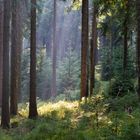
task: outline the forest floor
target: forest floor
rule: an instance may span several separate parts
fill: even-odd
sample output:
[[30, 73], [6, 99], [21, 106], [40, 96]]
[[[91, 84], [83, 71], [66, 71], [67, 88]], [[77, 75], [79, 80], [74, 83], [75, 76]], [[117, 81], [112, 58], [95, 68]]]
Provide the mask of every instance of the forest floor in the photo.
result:
[[[38, 104], [38, 110], [39, 116], [36, 120], [32, 120], [28, 119], [28, 104], [24, 104], [19, 105], [20, 110], [19, 115], [11, 119], [11, 129], [7, 131], [0, 130], [0, 140], [127, 140], [140, 140], [140, 111], [139, 106], [136, 101], [137, 96], [133, 95], [128, 95], [120, 99], [113, 99], [107, 100], [101, 95], [97, 95], [92, 98], [87, 100], [87, 103], [83, 102], [75, 101], [71, 102], [65, 101], [61, 101], [54, 103], [49, 102], [47, 103], [39, 101]], [[132, 106], [134, 110], [130, 113], [124, 110], [124, 100]]]

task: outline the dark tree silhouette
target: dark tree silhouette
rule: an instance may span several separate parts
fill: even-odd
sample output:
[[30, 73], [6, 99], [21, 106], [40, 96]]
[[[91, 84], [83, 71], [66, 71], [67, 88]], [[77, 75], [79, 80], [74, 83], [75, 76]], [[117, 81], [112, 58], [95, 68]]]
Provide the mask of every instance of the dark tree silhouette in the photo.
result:
[[31, 0], [31, 35], [30, 40], [31, 38], [30, 47], [31, 51], [30, 56], [30, 92], [29, 107], [29, 118], [36, 118], [38, 114], [37, 111], [36, 95], [36, 0]]
[[124, 57], [123, 64], [124, 74], [126, 74], [127, 67], [128, 63], [127, 65], [128, 61], [128, 26], [129, 20], [128, 22], [129, 18], [129, 13], [130, 1], [129, 0], [125, 2], [127, 3], [125, 4], [126, 6], [125, 10], [126, 14], [125, 12], [124, 26], [123, 24], [124, 28]]
[[9, 42], [10, 34], [10, 12], [11, 14], [10, 7], [10, 2], [12, 1], [8, 0], [4, 0], [4, 19], [3, 26], [4, 24], [3, 29], [3, 47], [4, 45], [3, 50], [3, 75], [2, 96], [2, 109], [1, 124], [4, 129], [9, 128], [10, 119], [9, 106], [9, 50], [10, 46], [9, 48], [10, 40]]
[[97, 46], [97, 8], [95, 4], [93, 6], [93, 11], [92, 26], [92, 37], [91, 41], [90, 56], [90, 97], [93, 93], [94, 84], [95, 78], [95, 61], [96, 55], [95, 57], [96, 53], [95, 53]]
[[139, 15], [140, 11], [140, 1], [138, 0], [136, 0], [137, 14], [137, 59], [138, 73], [138, 94], [140, 100], [140, 13]]
[[2, 72], [3, 68], [2, 70], [3, 66], [3, 62], [2, 64], [3, 60], [3, 3], [0, 3], [0, 107], [2, 103], [2, 76], [3, 76]]
[[21, 16], [20, 14], [21, 2], [17, 0], [12, 0], [12, 26], [11, 43], [11, 89], [10, 111], [11, 115], [17, 115], [17, 109], [18, 97], [20, 93], [20, 60], [22, 40], [21, 30]]
[[88, 25], [88, 0], [82, 0], [82, 39], [81, 43], [82, 47], [81, 54], [81, 98], [84, 97], [88, 96], [87, 95], [87, 90], [88, 92], [87, 87], [88, 89], [87, 82], [88, 84], [87, 79], [87, 60], [88, 48], [89, 44], [88, 37], [88, 30], [89, 32]]

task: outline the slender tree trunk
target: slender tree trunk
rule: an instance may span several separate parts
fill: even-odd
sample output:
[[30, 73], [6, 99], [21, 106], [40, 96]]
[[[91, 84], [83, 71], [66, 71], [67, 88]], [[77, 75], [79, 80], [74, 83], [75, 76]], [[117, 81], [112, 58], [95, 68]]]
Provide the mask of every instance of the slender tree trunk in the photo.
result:
[[136, 0], [137, 14], [137, 63], [138, 77], [138, 94], [140, 100], [140, 1], [138, 0]]
[[89, 86], [90, 82], [89, 84], [90, 72], [90, 64], [89, 59], [90, 55], [89, 54], [89, 50], [87, 50], [87, 76], [86, 87], [87, 85], [86, 90], [86, 97], [85, 95], [86, 99], [89, 95], [89, 88], [90, 84]]
[[30, 57], [30, 92], [29, 107], [29, 118], [36, 118], [38, 114], [37, 111], [36, 95], [36, 0], [31, 0], [31, 35], [30, 40], [31, 38], [30, 46], [31, 47], [30, 50], [31, 48], [30, 52], [31, 50]]
[[87, 95], [87, 86], [88, 88], [87, 83], [87, 57], [89, 44], [88, 37], [89, 30], [88, 27], [88, 0], [82, 0], [82, 39], [81, 46], [82, 44], [81, 57], [81, 98], [84, 97], [88, 96]]
[[20, 90], [20, 58], [21, 52], [20, 54], [22, 42], [21, 29], [21, 22], [20, 7], [21, 9], [20, 1], [16, 0], [13, 0], [12, 3], [12, 32], [11, 49], [11, 90], [10, 111], [11, 115], [17, 115], [17, 110], [18, 98]]
[[95, 53], [97, 46], [97, 9], [95, 5], [93, 7], [93, 13], [92, 28], [92, 37], [91, 41], [90, 56], [90, 96], [93, 95], [93, 91], [95, 79], [95, 63], [96, 53]]
[[[20, 16], [19, 18], [18, 27], [18, 40], [17, 45], [18, 43], [17, 52], [17, 60], [18, 58], [17, 63], [17, 70], [18, 74], [17, 75], [18, 84], [17, 87], [18, 85], [17, 89], [18, 97], [18, 102], [17, 103], [21, 101], [22, 100], [21, 97], [21, 61], [22, 49], [23, 45], [22, 47], [23, 43], [23, 36], [22, 31], [23, 23], [22, 25], [23, 19], [21, 18], [21, 13], [17, 16]], [[22, 7], [22, 3], [21, 2], [19, 7], [21, 8]], [[19, 8], [18, 10], [20, 10]]]
[[128, 33], [127, 20], [127, 18], [124, 23], [124, 57], [123, 64], [124, 74], [126, 72], [127, 66], [128, 52], [128, 39], [127, 41]]
[[4, 12], [3, 33], [3, 75], [2, 92], [2, 109], [1, 124], [4, 129], [10, 128], [9, 127], [10, 120], [9, 103], [9, 53], [10, 45], [9, 47], [10, 42], [9, 37], [10, 39], [10, 12], [11, 14], [10, 9], [11, 11], [10, 4], [10, 0], [4, 0]]
[[52, 97], [56, 96], [56, 91], [57, 93], [56, 86], [56, 68], [57, 54], [57, 47], [56, 43], [57, 45], [56, 40], [56, 16], [57, 4], [56, 0], [54, 0], [54, 12], [53, 27], [53, 41], [52, 56], [52, 74], [51, 89], [51, 93]]
[[130, 1], [128, 0], [126, 3], [126, 10], [125, 8], [126, 11], [124, 23], [124, 55], [123, 66], [124, 74], [126, 74], [127, 67], [128, 63], [128, 27], [129, 13], [129, 9]]
[[[109, 56], [110, 54], [109, 59], [109, 64], [110, 62], [109, 66], [110, 64], [110, 69], [109, 80], [111, 80], [112, 76], [112, 65], [113, 51], [113, 29], [111, 29], [110, 32], [110, 47]], [[112, 27], [112, 22], [111, 25]]]
[[2, 82], [3, 72], [2, 74], [3, 68], [3, 3], [0, 3], [0, 107], [2, 104]]

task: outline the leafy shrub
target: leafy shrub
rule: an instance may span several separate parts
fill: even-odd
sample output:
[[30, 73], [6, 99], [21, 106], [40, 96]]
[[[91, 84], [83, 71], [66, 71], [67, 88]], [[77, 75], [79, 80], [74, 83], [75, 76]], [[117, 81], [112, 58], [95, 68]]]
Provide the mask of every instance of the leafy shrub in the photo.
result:
[[125, 109], [128, 109], [126, 108], [131, 107], [133, 111], [137, 108], [139, 108], [139, 104], [140, 106], [139, 101], [137, 95], [138, 94], [134, 94], [130, 93], [131, 94], [124, 95], [123, 97], [113, 98], [108, 99], [108, 101], [110, 108], [111, 112], [112, 110], [115, 111], [119, 111], [117, 110], [121, 111], [125, 111]]
[[75, 100], [79, 100], [80, 98], [80, 90], [68, 90], [65, 92], [66, 98], [67, 100], [71, 100], [71, 101]]
[[1, 131], [3, 130], [0, 130], [0, 140], [12, 140], [12, 138], [5, 133]]
[[123, 96], [131, 92], [132, 93], [135, 91], [134, 86], [134, 85], [130, 79], [122, 78], [116, 78], [112, 83], [110, 93], [109, 94], [115, 97], [122, 96]]

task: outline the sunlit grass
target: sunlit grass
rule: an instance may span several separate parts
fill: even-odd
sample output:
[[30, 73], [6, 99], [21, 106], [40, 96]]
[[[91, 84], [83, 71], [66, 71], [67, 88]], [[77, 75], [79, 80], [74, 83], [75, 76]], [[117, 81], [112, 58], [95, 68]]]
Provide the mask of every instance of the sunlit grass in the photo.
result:
[[[125, 129], [129, 126], [131, 130], [134, 126], [138, 128], [140, 114], [138, 109], [131, 114], [120, 110], [118, 106], [118, 111], [109, 111], [110, 106], [109, 102], [106, 102], [106, 97], [101, 94], [97, 94], [92, 97], [87, 99], [80, 102], [78, 101], [71, 102], [69, 101], [47, 102], [45, 102], [38, 100], [38, 112], [39, 116], [36, 120], [32, 120], [28, 119], [28, 111], [29, 103], [23, 104], [19, 104], [19, 112], [16, 117], [12, 117], [11, 122], [11, 127], [10, 131], [5, 131], [1, 130], [0, 136], [8, 139], [5, 140], [31, 140], [29, 139], [36, 140], [77, 140], [79, 137], [79, 140], [85, 140], [85, 138], [89, 140], [93, 140], [96, 136], [99, 140], [106, 137], [109, 139], [110, 135], [116, 138], [125, 137]], [[118, 101], [122, 104], [124, 102], [119, 99]], [[132, 101], [132, 96], [131, 99]]]
[[60, 101], [56, 103], [50, 103], [52, 102], [47, 103], [43, 103], [45, 104], [43, 105], [39, 107], [38, 106], [38, 111], [40, 115], [46, 115], [44, 114], [49, 113], [54, 110], [58, 111], [62, 109], [67, 109], [65, 110], [74, 111], [77, 107], [78, 109], [78, 102], [74, 101], [76, 102], [68, 102], [64, 101]]

